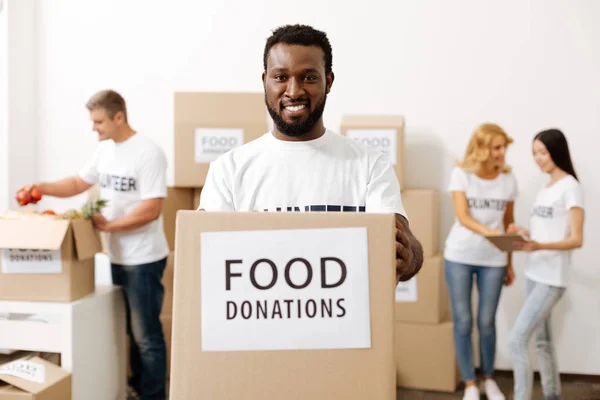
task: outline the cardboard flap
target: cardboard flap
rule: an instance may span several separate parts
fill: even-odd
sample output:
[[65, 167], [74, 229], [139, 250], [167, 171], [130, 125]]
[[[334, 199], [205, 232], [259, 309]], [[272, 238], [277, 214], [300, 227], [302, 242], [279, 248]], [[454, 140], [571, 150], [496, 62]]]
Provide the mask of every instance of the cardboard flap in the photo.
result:
[[58, 250], [62, 244], [69, 227], [70, 221], [66, 220], [43, 219], [35, 220], [22, 220], [0, 219], [0, 248], [31, 249]]
[[[174, 119], [177, 124], [188, 123], [201, 125], [205, 127], [226, 127], [245, 126], [254, 123], [262, 127], [267, 119], [266, 108], [264, 102], [264, 94], [255, 92], [239, 93], [235, 92], [229, 93], [195, 92], [176, 92], [174, 96]], [[230, 112], [236, 110], [235, 114]]]
[[10, 384], [22, 390], [32, 394], [37, 394], [61, 380], [70, 375], [71, 374], [60, 367], [36, 356], [34, 357], [25, 357], [2, 365], [2, 367], [16, 362], [25, 361], [31, 362], [39, 365], [43, 365], [44, 369], [44, 383], [40, 383], [8, 374], [0, 374], [0, 380]]
[[78, 260], [85, 260], [94, 257], [96, 253], [102, 252], [102, 248], [98, 232], [94, 228], [90, 220], [73, 220], [72, 223], [76, 252]]
[[341, 125], [346, 128], [381, 128], [404, 127], [404, 117], [399, 115], [350, 115], [343, 117]]

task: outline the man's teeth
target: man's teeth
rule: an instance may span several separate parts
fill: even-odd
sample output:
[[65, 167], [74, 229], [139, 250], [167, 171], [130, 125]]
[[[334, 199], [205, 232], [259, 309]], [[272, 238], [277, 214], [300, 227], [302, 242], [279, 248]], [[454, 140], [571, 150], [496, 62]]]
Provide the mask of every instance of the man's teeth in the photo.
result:
[[306, 107], [304, 106], [306, 105], [297, 105], [293, 106], [286, 106], [285, 108], [290, 111], [298, 111]]

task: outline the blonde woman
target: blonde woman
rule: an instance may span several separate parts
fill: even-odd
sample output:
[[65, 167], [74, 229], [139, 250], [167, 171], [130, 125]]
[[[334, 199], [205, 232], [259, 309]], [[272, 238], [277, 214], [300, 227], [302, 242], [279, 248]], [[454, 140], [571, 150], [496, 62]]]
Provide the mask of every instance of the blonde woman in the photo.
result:
[[[478, 400], [481, 392], [485, 392], [489, 400], [505, 400], [494, 379], [494, 367], [496, 347], [496, 336], [495, 317], [503, 285], [509, 285], [515, 280], [510, 255], [497, 249], [484, 236], [503, 232], [514, 220], [514, 202], [518, 192], [516, 180], [509, 167], [505, 163], [505, 155], [508, 147], [513, 141], [500, 126], [493, 124], [482, 124], [473, 132], [463, 160], [453, 169], [449, 186], [454, 204], [456, 219], [446, 240], [444, 253], [446, 281], [449, 289], [454, 323], [454, 344], [463, 380], [466, 385], [463, 400]], [[484, 380], [478, 388], [475, 372], [472, 341], [472, 330], [473, 320], [471, 299], [474, 279], [478, 287], [479, 299], [477, 320], [480, 341], [481, 369]]]

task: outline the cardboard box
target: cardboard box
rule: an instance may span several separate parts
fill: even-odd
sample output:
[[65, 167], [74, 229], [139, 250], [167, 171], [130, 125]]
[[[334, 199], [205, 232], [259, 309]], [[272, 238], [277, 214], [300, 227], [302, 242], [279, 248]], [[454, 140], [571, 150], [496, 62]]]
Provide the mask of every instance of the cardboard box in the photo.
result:
[[167, 192], [167, 196], [164, 201], [163, 206], [163, 228], [170, 249], [172, 252], [175, 248], [176, 215], [179, 210], [194, 210], [195, 188], [180, 188], [168, 187]]
[[422, 268], [418, 274], [409, 281], [405, 282], [400, 282], [396, 288], [396, 298], [395, 319], [399, 322], [425, 323], [436, 324], [450, 319], [450, 303], [448, 290], [444, 276], [444, 264], [442, 255], [425, 259]]
[[200, 398], [221, 399], [242, 398], [252, 400], [269, 398], [290, 400], [371, 399], [391, 400], [396, 398], [393, 344], [395, 268], [395, 217], [389, 214], [349, 213], [216, 213], [180, 211], [177, 217], [177, 240], [175, 254], [175, 280], [171, 361], [170, 399]]
[[197, 210], [199, 206], [200, 202], [200, 199], [202, 188], [196, 188], [194, 189], [193, 198], [193, 210]]
[[38, 357], [50, 362], [55, 365], [60, 366], [61, 364], [61, 353], [55, 353], [34, 351], [16, 350], [9, 354], [0, 354], [0, 365], [5, 364], [12, 361], [25, 358], [29, 358]]
[[60, 367], [39, 357], [26, 357], [9, 362], [0, 366], [0, 400], [4, 399], [9, 400], [71, 400], [71, 374]]
[[423, 246], [424, 257], [431, 257], [440, 252], [440, 193], [435, 190], [407, 189], [402, 191], [401, 195], [403, 204], [408, 215], [411, 230], [415, 236]]
[[217, 158], [221, 154], [261, 136], [268, 131], [266, 107], [263, 93], [175, 93], [174, 102], [174, 161], [174, 187], [203, 187], [210, 162]]
[[0, 219], [0, 248], [2, 252], [2, 264], [0, 270], [0, 299], [11, 300], [72, 302], [94, 291], [95, 283], [95, 254], [101, 251], [100, 238], [89, 220], [31, 219], [26, 220]]
[[164, 289], [163, 301], [163, 305], [161, 313], [161, 318], [163, 315], [169, 317], [172, 315], [173, 301], [174, 279], [174, 253], [170, 252], [168, 257], [166, 266], [163, 275], [162, 282]]
[[404, 175], [405, 121], [403, 116], [395, 115], [347, 115], [342, 118], [340, 133], [368, 146], [375, 148], [387, 154], [393, 165], [400, 183], [402, 189], [406, 180]]
[[397, 369], [397, 386], [403, 388], [436, 391], [452, 392], [456, 390], [460, 379], [453, 341], [453, 322], [446, 322], [437, 325], [401, 323], [397, 322], [395, 328], [395, 350]]

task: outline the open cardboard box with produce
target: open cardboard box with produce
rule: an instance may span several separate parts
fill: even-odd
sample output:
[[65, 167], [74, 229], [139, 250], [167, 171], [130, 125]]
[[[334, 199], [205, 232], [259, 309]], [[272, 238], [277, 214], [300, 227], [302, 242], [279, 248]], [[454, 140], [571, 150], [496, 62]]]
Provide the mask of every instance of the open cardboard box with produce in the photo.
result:
[[94, 255], [102, 250], [98, 233], [89, 219], [107, 203], [103, 200], [93, 200], [85, 203], [81, 210], [72, 209], [62, 214], [57, 214], [49, 210], [39, 213], [31, 210], [23, 211], [8, 211], [0, 214], [0, 299], [10, 300], [71, 302], [94, 291]]

